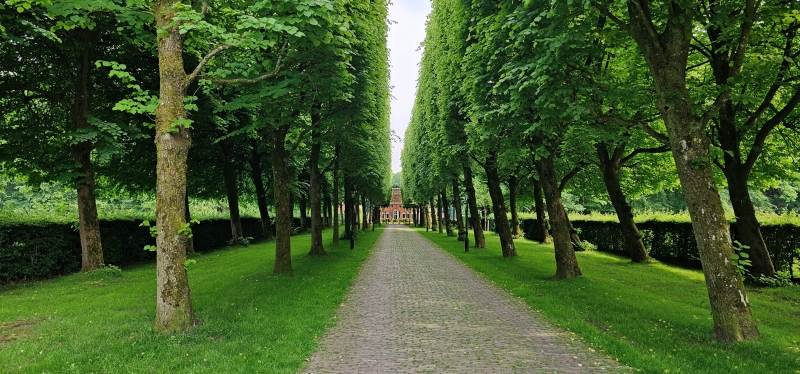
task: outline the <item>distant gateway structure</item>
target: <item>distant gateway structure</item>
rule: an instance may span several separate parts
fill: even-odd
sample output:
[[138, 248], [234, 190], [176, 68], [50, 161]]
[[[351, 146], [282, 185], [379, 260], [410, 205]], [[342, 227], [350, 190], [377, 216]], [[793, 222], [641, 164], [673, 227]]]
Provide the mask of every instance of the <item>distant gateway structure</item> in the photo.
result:
[[380, 215], [382, 222], [410, 222], [412, 218], [412, 213], [410, 209], [406, 210], [402, 204], [402, 199], [401, 188], [392, 188], [392, 195], [389, 206], [381, 208]]

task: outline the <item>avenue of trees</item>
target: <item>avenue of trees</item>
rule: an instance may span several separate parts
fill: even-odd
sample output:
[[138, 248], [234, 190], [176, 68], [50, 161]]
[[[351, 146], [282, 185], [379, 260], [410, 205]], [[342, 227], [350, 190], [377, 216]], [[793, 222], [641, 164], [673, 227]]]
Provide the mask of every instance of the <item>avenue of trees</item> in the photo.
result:
[[[290, 240], [291, 231], [310, 229], [313, 241], [308, 255], [324, 255], [322, 228], [333, 227], [337, 240], [342, 221], [348, 237], [367, 219], [357, 216], [361, 206], [385, 204], [391, 181], [390, 164], [387, 1], [355, 0], [202, 1], [38, 0], [6, 2], [0, 8], [0, 170], [5, 175], [24, 177], [31, 186], [45, 181], [71, 184], [76, 190], [84, 272], [104, 266], [95, 195], [104, 189], [154, 194], [156, 200], [157, 304], [155, 331], [184, 332], [196, 324], [188, 288], [187, 254], [192, 254], [190, 198], [226, 198], [231, 220], [231, 243], [244, 243], [239, 214], [239, 198], [256, 199], [262, 219], [262, 239], [276, 239], [275, 275], [292, 272]], [[303, 219], [300, 228], [291, 226], [296, 205]], [[341, 202], [346, 205], [344, 218], [338, 215]], [[275, 217], [270, 217], [268, 205], [274, 206]]]
[[[485, 246], [475, 200], [475, 182], [486, 182], [504, 257], [516, 256], [513, 237], [520, 234], [516, 203], [521, 192], [532, 197], [538, 221], [536, 238], [554, 244], [558, 280], [582, 275], [573, 247], [581, 242], [565, 211], [562, 194], [596, 196], [602, 192], [615, 210], [633, 262], [649, 262], [647, 251], [633, 219], [630, 197], [677, 186], [683, 192], [700, 253], [714, 322], [714, 338], [728, 343], [760, 337], [737, 265], [741, 266], [723, 209], [719, 188], [726, 188], [735, 214], [739, 247], [749, 256], [751, 276], [775, 277], [750, 193], [797, 180], [796, 148], [800, 94], [800, 37], [800, 4], [795, 1], [753, 2], [674, 0], [655, 2], [647, 0], [519, 1], [435, 0], [428, 22], [415, 107], [404, 141], [402, 182], [405, 196], [424, 211], [436, 210], [436, 199], [447, 205], [448, 193], [457, 212], [462, 199], [468, 203], [476, 248]], [[551, 227], [545, 225], [545, 210]], [[507, 220], [507, 200], [511, 218]]]

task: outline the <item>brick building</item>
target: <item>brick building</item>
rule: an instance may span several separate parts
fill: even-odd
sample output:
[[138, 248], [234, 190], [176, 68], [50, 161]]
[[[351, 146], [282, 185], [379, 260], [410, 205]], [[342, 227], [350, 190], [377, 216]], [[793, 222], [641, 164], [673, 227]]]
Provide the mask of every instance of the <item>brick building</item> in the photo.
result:
[[392, 188], [392, 195], [389, 207], [382, 207], [380, 212], [381, 222], [411, 222], [412, 218], [412, 209], [405, 209], [402, 204], [401, 188]]

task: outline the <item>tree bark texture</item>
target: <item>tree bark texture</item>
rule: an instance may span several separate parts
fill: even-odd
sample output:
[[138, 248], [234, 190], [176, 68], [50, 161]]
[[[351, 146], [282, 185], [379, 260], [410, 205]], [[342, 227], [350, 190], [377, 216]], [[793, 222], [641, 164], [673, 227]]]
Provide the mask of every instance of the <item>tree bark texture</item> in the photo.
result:
[[547, 227], [547, 223], [545, 213], [546, 206], [544, 200], [541, 184], [538, 179], [532, 179], [534, 191], [534, 201], [536, 213], [536, 227], [537, 233], [534, 234], [534, 238], [541, 243], [550, 243], [552, 242], [549, 231]]
[[457, 226], [458, 234], [458, 241], [465, 241], [465, 224], [463, 215], [462, 211], [460, 191], [457, 177], [452, 178], [453, 204], [456, 215]]
[[499, 236], [501, 244], [503, 257], [515, 257], [517, 255], [510, 229], [499, 178], [497, 167], [497, 153], [493, 152], [487, 159], [484, 167], [487, 177], [487, 184], [492, 202], [495, 221], [495, 231]]
[[454, 236], [452, 228], [452, 223], [450, 213], [450, 205], [447, 198], [446, 189], [447, 188], [443, 187], [441, 193], [441, 200], [444, 216], [444, 223], [446, 231], [447, 236]]
[[[316, 130], [312, 132], [312, 138], [311, 151], [309, 163], [310, 173], [310, 185], [309, 190], [311, 209], [311, 247], [308, 255], [326, 255], [323, 245], [323, 239], [322, 235], [323, 227], [321, 200], [321, 189], [322, 175], [319, 169], [319, 163], [321, 150], [320, 135]], [[312, 123], [319, 120], [313, 121], [316, 118], [312, 118]]]
[[240, 215], [236, 171], [233, 165], [231, 145], [229, 138], [219, 142], [223, 160], [223, 175], [229, 209], [231, 228], [231, 233], [232, 237], [231, 242], [234, 246], [240, 244], [243, 237], [242, 225]]
[[480, 216], [477, 205], [477, 201], [475, 189], [474, 187], [471, 168], [466, 164], [463, 168], [465, 183], [465, 187], [467, 195], [469, 213], [469, 217], [474, 237], [474, 248], [485, 248], [486, 244]]
[[[707, 119], [698, 116], [686, 85], [686, 69], [691, 38], [686, 32], [691, 32], [694, 8], [673, 6], [670, 15], [673, 21], [667, 23], [663, 32], [656, 37], [652, 33], [652, 23], [649, 13], [629, 2], [628, 11], [630, 20], [629, 33], [636, 42], [650, 69], [656, 94], [656, 104], [667, 129], [669, 141], [694, 231], [706, 281], [714, 324], [714, 338], [725, 343], [758, 338], [760, 334], [750, 309], [749, 301], [741, 278], [731, 262], [733, 250], [729, 229], [715, 183], [709, 154], [710, 140], [706, 134]], [[755, 6], [751, 0], [745, 5], [748, 10]], [[747, 46], [747, 40], [741, 40], [743, 46]]]
[[609, 155], [609, 149], [604, 143], [597, 143], [596, 148], [600, 161], [599, 165], [603, 176], [603, 180], [619, 221], [621, 231], [625, 240], [632, 262], [646, 262], [650, 259], [637, 226], [634, 220], [634, 216], [625, 196], [621, 188], [620, 177], [620, 173], [625, 145], [619, 145], [615, 147], [613, 154]]
[[362, 230], [366, 230], [369, 228], [368, 223], [368, 211], [366, 203], [367, 201], [363, 194], [361, 194], [360, 197], [359, 201], [361, 204], [361, 224]]
[[288, 129], [285, 125], [277, 128], [272, 126], [270, 130], [271, 157], [273, 166], [273, 184], [275, 208], [276, 234], [276, 250], [273, 274], [287, 274], [292, 272], [291, 249], [291, 235], [294, 206], [292, 202], [288, 164], [289, 152], [285, 146], [286, 137]]
[[262, 234], [262, 239], [267, 240], [272, 239], [271, 221], [267, 204], [266, 196], [266, 192], [263, 180], [263, 171], [261, 167], [261, 154], [258, 150], [259, 144], [255, 139], [251, 139], [251, 155], [250, 162], [253, 182], [255, 187], [258, 208], [261, 220]]
[[441, 195], [439, 194], [435, 197], [436, 209], [436, 220], [439, 234], [444, 232], [444, 226], [447, 224], [443, 222], [442, 213], [442, 202]]
[[[95, 181], [91, 158], [93, 146], [90, 141], [84, 141], [71, 146], [71, 152], [73, 160], [78, 166], [79, 177], [75, 179], [75, 186], [77, 190], [77, 201], [79, 217], [79, 234], [81, 242], [82, 262], [81, 272], [87, 272], [103, 267], [104, 261], [95, 194]], [[74, 129], [79, 130], [89, 128], [88, 117], [90, 113], [90, 104], [91, 70], [93, 66], [92, 50], [93, 43], [83, 40], [75, 44], [79, 45], [75, 63], [74, 99], [72, 111]], [[78, 30], [84, 40], [91, 38], [91, 30]]]
[[431, 197], [429, 202], [430, 210], [430, 225], [431, 231], [437, 231], [441, 232], [438, 228], [438, 224], [439, 220], [437, 216], [437, 206], [433, 197]]
[[423, 208], [423, 214], [425, 222], [426, 231], [431, 230], [432, 228], [432, 219], [430, 210], [428, 204], [424, 204], [422, 210]]
[[519, 183], [519, 178], [516, 176], [511, 176], [509, 179], [509, 207], [511, 211], [511, 222], [512, 234], [518, 237], [522, 237], [522, 232], [518, 215], [517, 206], [517, 194]]
[[158, 36], [159, 78], [160, 82], [159, 101], [156, 111], [156, 128], [155, 140], [157, 151], [157, 181], [156, 194], [157, 238], [157, 301], [154, 328], [156, 332], [174, 333], [187, 331], [196, 323], [192, 309], [187, 271], [184, 267], [188, 238], [181, 232], [185, 224], [185, 208], [187, 157], [191, 142], [190, 131], [183, 126], [178, 126], [176, 122], [188, 118], [183, 101], [189, 81], [185, 71], [182, 57], [184, 41], [184, 37], [173, 23], [173, 10], [174, 0], [160, 0], [154, 6], [154, 14]]
[[568, 279], [577, 277], [582, 275], [572, 244], [570, 232], [571, 226], [563, 206], [558, 180], [556, 176], [552, 153], [547, 157], [542, 157], [536, 160], [536, 164], [539, 177], [539, 181], [543, 189], [552, 230], [554, 247], [555, 247], [556, 271], [555, 278], [560, 279]]

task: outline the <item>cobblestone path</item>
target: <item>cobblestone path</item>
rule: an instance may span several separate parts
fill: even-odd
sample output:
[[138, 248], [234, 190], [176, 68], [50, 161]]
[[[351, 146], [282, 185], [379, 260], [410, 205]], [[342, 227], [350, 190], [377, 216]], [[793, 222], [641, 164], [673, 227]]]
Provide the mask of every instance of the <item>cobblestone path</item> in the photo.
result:
[[409, 228], [402, 226], [389, 226], [382, 235], [339, 311], [337, 325], [331, 328], [322, 339], [320, 350], [313, 355], [303, 373], [600, 373], [620, 370], [616, 363], [593, 352], [578, 342], [570, 339], [567, 334], [543, 321], [542, 317], [518, 299], [514, 298]]

